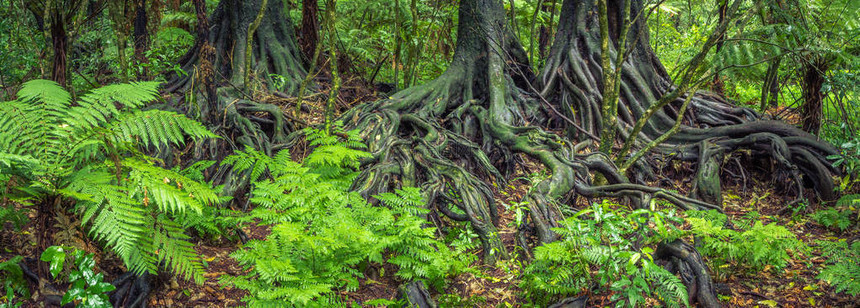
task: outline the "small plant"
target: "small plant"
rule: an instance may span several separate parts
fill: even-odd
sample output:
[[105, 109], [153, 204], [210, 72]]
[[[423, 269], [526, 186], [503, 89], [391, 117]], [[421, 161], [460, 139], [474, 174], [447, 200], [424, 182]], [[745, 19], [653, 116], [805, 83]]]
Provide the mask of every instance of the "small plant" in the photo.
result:
[[4, 262], [0, 262], [0, 283], [3, 287], [0, 299], [0, 308], [17, 308], [23, 304], [19, 302], [15, 303], [15, 295], [17, 294], [24, 298], [30, 297], [30, 294], [28, 284], [23, 275], [23, 272], [19, 264], [23, 259], [21, 256], [16, 256]]
[[[671, 222], [679, 221], [674, 215], [644, 210], [629, 211], [624, 209], [613, 209], [619, 206], [606, 201], [579, 212], [560, 223], [562, 227], [554, 229], [563, 239], [535, 248], [535, 260], [526, 267], [520, 286], [524, 291], [526, 298], [542, 306], [558, 299], [591, 290], [597, 292], [608, 290], [615, 291], [612, 299], [620, 306], [637, 306], [645, 303], [645, 297], [654, 297], [663, 301], [667, 306], [676, 307], [688, 304], [686, 290], [680, 279], [660, 266], [655, 264], [652, 255], [654, 251], [648, 245], [677, 238], [680, 233]], [[649, 228], [649, 223], [658, 227]]]
[[249, 215], [261, 224], [271, 226], [272, 231], [265, 240], [253, 240], [231, 255], [250, 272], [245, 275], [223, 278], [223, 282], [248, 291], [250, 295], [244, 299], [251, 305], [281, 304], [306, 305], [335, 296], [333, 290], [356, 290], [363, 273], [357, 269], [384, 263], [397, 266], [396, 276], [405, 280], [424, 279], [437, 288], [443, 286], [445, 277], [464, 271], [467, 265], [460, 256], [435, 238], [435, 228], [425, 228], [427, 221], [419, 216], [427, 213], [421, 192], [416, 188], [407, 188], [374, 196], [383, 206], [373, 206], [358, 193], [349, 191], [359, 159], [368, 156], [355, 132], [345, 132], [335, 126], [334, 131], [345, 138], [329, 135], [322, 131], [308, 131], [308, 138], [316, 148], [301, 164], [291, 160], [288, 151], [282, 150], [272, 158], [250, 148], [224, 159], [238, 172], [249, 172], [254, 184], [250, 200], [256, 206]]
[[837, 228], [841, 231], [845, 231], [847, 229], [851, 226], [851, 218], [852, 214], [850, 210], [840, 210], [833, 208], [829, 208], [827, 209], [818, 211], [812, 214], [811, 213], [811, 218], [820, 224], [826, 227], [831, 228]]
[[850, 246], [844, 238], [836, 242], [826, 241], [818, 241], [822, 251], [823, 256], [828, 258], [824, 267], [816, 278], [826, 281], [833, 286], [835, 292], [844, 292], [853, 296], [860, 294], [860, 241], [854, 241]]
[[[73, 252], [75, 267], [69, 274], [67, 278], [70, 284], [69, 289], [62, 298], [61, 305], [65, 305], [69, 303], [75, 303], [75, 307], [103, 307], [107, 308], [112, 307], [108, 297], [107, 293], [116, 289], [113, 285], [103, 281], [103, 273], [95, 273], [93, 270], [95, 266], [94, 255], [74, 248]], [[57, 246], [51, 246], [42, 253], [41, 260], [49, 263], [49, 271], [56, 280], [63, 270], [65, 261], [67, 257], [65, 248]]]
[[[841, 168], [845, 170], [845, 176], [840, 179], [839, 186], [834, 189], [845, 194], [836, 202], [835, 206], [846, 208], [851, 211], [856, 211], [856, 219], [860, 221], [860, 194], [855, 193], [851, 193], [860, 181], [860, 151], [860, 137], [853, 136], [853, 138], [841, 144], [841, 150], [839, 155], [831, 155], [826, 158], [833, 160], [832, 166], [836, 168]], [[842, 227], [839, 228], [844, 230]]]
[[790, 257], [789, 252], [797, 253], [805, 250], [806, 246], [792, 233], [785, 228], [774, 223], [765, 224], [754, 218], [758, 213], [748, 214], [748, 218], [739, 222], [738, 226], [744, 227], [740, 230], [733, 230], [725, 227], [727, 219], [725, 215], [714, 210], [708, 211], [687, 211], [687, 220], [691, 227], [689, 233], [701, 239], [702, 245], [697, 249], [713, 263], [712, 269], [721, 269], [725, 266], [732, 265], [746, 270], [751, 273], [760, 271], [770, 267], [775, 270], [779, 270], [785, 267]]
[[27, 215], [25, 210], [21, 209], [16, 209], [12, 203], [6, 205], [0, 204], [0, 227], [4, 226], [7, 222], [11, 223], [15, 230], [19, 230], [27, 223], [28, 219]]

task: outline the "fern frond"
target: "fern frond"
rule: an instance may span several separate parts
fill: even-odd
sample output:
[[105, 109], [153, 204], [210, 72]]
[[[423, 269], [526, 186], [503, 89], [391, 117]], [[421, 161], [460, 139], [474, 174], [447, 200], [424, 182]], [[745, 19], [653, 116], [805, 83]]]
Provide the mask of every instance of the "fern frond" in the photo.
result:
[[198, 284], [202, 284], [205, 280], [203, 276], [204, 270], [200, 258], [194, 249], [194, 245], [189, 242], [190, 237], [184, 233], [184, 230], [177, 224], [171, 220], [162, 216], [156, 221], [160, 228], [152, 236], [154, 249], [158, 262], [164, 264], [180, 275], [187, 279], [195, 281]]
[[20, 101], [30, 101], [35, 103], [38, 108], [43, 110], [43, 114], [52, 117], [49, 121], [53, 122], [66, 116], [66, 112], [71, 103], [71, 96], [64, 88], [54, 81], [38, 79], [23, 83], [21, 90], [17, 93]]
[[0, 103], [0, 151], [12, 154], [19, 154], [32, 153], [37, 150], [42, 136], [46, 135], [50, 127], [45, 121], [41, 110], [32, 104], [15, 100]]
[[[134, 82], [126, 84], [118, 84], [110, 85], [95, 89], [78, 98], [78, 106], [72, 107], [67, 114], [69, 115], [68, 124], [80, 131], [87, 131], [93, 127], [97, 127], [120, 114], [120, 108], [129, 108], [133, 109], [143, 107], [145, 103], [152, 101], [158, 98], [158, 82]], [[119, 109], [116, 105], [120, 105]]]
[[21, 155], [4, 153], [0, 150], [0, 174], [8, 174], [21, 176], [28, 179], [32, 174], [40, 168], [40, 161], [28, 155]]
[[90, 224], [90, 232], [98, 240], [104, 241], [107, 246], [112, 248], [123, 261], [129, 266], [129, 270], [139, 273], [148, 272], [155, 273], [157, 266], [153, 259], [146, 253], [147, 249], [149, 231], [147, 226], [151, 224], [151, 217], [146, 215], [147, 211], [140, 206], [139, 202], [128, 195], [125, 188], [105, 183], [91, 183], [96, 185], [79, 192], [90, 193], [93, 202], [81, 202], [84, 209], [83, 225]]
[[[170, 213], [182, 213], [189, 209], [197, 213], [202, 213], [202, 206], [216, 204], [219, 200], [217, 194], [208, 186], [192, 180], [177, 172], [157, 167], [135, 159], [124, 159], [122, 165], [131, 168], [129, 175], [130, 186], [138, 188], [134, 192], [143, 195], [144, 203], [151, 202], [155, 203], [161, 212]], [[150, 197], [150, 201], [145, 200]]]
[[121, 115], [116, 121], [112, 122], [108, 128], [112, 132], [116, 142], [139, 143], [145, 146], [154, 146], [158, 149], [167, 144], [180, 145], [184, 144], [186, 134], [196, 140], [207, 138], [216, 138], [218, 137], [198, 122], [177, 113], [154, 109], [145, 111], [137, 111]]

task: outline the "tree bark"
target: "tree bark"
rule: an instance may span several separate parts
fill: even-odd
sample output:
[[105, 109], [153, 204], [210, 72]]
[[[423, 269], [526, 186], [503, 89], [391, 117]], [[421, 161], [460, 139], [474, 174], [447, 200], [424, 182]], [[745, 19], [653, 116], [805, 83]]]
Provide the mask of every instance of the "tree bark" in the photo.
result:
[[[261, 11], [263, 0], [221, 0], [209, 19], [205, 18], [205, 0], [194, 0], [198, 20], [197, 37], [193, 46], [178, 62], [185, 74], [171, 76], [165, 88], [165, 92], [177, 94], [169, 103], [171, 108], [184, 113], [210, 127], [221, 139], [203, 141], [190, 152], [190, 160], [219, 159], [231, 154], [234, 150], [251, 147], [269, 155], [285, 147], [291, 140], [287, 135], [296, 130], [298, 121], [288, 121], [289, 115], [285, 114], [280, 106], [264, 102], [257, 92], [246, 91], [243, 71], [249, 62], [250, 68], [249, 83], [262, 86], [263, 92], [267, 88], [276, 95], [286, 97], [297, 92], [300, 83], [307, 74], [304, 67], [292, 24], [281, 0], [268, 0], [258, 27], [250, 39], [250, 58], [246, 52], [249, 28]], [[226, 167], [218, 167], [212, 180], [224, 184], [224, 194], [242, 199], [249, 183], [247, 175], [235, 174]], [[275, 92], [275, 78], [284, 79], [284, 90]], [[169, 157], [161, 157], [166, 161], [174, 161]]]
[[320, 23], [318, 9], [318, 0], [302, 0], [302, 17], [298, 40], [302, 51], [305, 57], [309, 59], [313, 56], [315, 48], [319, 39]]
[[803, 130], [812, 134], [817, 135], [820, 130], [823, 112], [823, 101], [824, 95], [820, 90], [825, 81], [825, 74], [829, 67], [828, 63], [822, 56], [807, 60], [802, 69], [803, 77], [802, 95], [804, 100], [800, 110], [802, 125]]
[[781, 61], [781, 58], [775, 58], [768, 63], [768, 68], [763, 82], [760, 103], [760, 112], [764, 112], [769, 107], [774, 107], [778, 106], [779, 82], [779, 75], [778, 73]]
[[68, 71], [67, 62], [68, 45], [69, 41], [65, 27], [65, 22], [63, 17], [59, 10], [53, 9], [51, 13], [52, 15], [50, 26], [50, 34], [52, 42], [53, 51], [52, 70], [51, 79], [64, 87], [67, 83], [67, 75]]
[[144, 64], [148, 62], [147, 61], [145, 54], [149, 48], [150, 36], [148, 29], [148, 23], [147, 0], [135, 0], [135, 13], [133, 21], [134, 62], [135, 66], [137, 66], [141, 69], [139, 78], [143, 79], [147, 79], [149, 75], [149, 71]]
[[[271, 88], [274, 84], [272, 75], [277, 75], [285, 78], [287, 88], [284, 92], [294, 94], [306, 73], [291, 21], [288, 15], [284, 13], [282, 0], [270, 0], [267, 5], [259, 27], [252, 38], [251, 67], [256, 78], [266, 86]], [[241, 1], [237, 0], [221, 0], [211, 17], [211, 28], [207, 40], [215, 48], [216, 56], [214, 68], [222, 86], [230, 84], [237, 87], [244, 87], [243, 73], [246, 60], [245, 44], [248, 34], [248, 29], [260, 11], [262, 0]], [[200, 45], [196, 45], [179, 61], [183, 70], [190, 73], [199, 62], [198, 56]], [[167, 90], [171, 92], [184, 92], [192, 86], [192, 77], [184, 76], [174, 76], [169, 83]]]

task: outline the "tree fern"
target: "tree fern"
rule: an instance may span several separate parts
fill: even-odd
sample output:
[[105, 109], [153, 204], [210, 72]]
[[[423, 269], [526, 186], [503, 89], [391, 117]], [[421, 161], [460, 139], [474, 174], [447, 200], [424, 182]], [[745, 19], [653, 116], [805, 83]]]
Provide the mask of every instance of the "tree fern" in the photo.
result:
[[153, 160], [141, 154], [140, 150], [147, 147], [161, 149], [170, 145], [182, 145], [188, 138], [196, 140], [215, 136], [200, 124], [176, 113], [158, 110], [140, 111], [145, 104], [158, 98], [157, 82], [146, 82], [112, 85], [92, 90], [73, 101], [68, 92], [52, 81], [36, 80], [23, 84], [16, 100], [0, 104], [0, 171], [6, 176], [17, 177], [15, 191], [32, 196], [42, 202], [50, 197], [59, 196], [77, 201], [74, 206], [92, 236], [114, 250], [130, 270], [136, 273], [155, 272], [162, 264], [181, 276], [202, 282], [202, 267], [200, 261], [175, 217], [202, 213], [203, 208], [219, 201], [210, 185], [197, 182], [178, 172], [156, 167]]

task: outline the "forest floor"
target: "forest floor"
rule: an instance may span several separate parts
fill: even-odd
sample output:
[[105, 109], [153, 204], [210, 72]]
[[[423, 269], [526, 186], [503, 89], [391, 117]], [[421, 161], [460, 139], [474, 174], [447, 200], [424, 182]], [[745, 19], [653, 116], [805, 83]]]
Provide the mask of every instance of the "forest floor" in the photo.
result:
[[[856, 224], [842, 233], [822, 226], [809, 218], [809, 214], [825, 207], [821, 205], [792, 208], [785, 206], [795, 197], [783, 196], [778, 192], [780, 183], [772, 183], [767, 170], [759, 170], [740, 179], [724, 179], [723, 206], [726, 214], [733, 220], [748, 216], [752, 212], [758, 213], [756, 218], [764, 223], [776, 223], [785, 227], [811, 248], [807, 253], [793, 255], [787, 267], [778, 272], [768, 269], [761, 272], [743, 272], [713, 269], [715, 282], [726, 286], [729, 292], [718, 296], [726, 307], [860, 307], [860, 298], [834, 293], [832, 287], [815, 278], [824, 260], [816, 246], [816, 241], [846, 239], [850, 242], [860, 240], [860, 229]], [[515, 258], [498, 262], [495, 266], [487, 266], [478, 261], [473, 264], [473, 270], [452, 278], [444, 289], [430, 291], [441, 307], [518, 307], [526, 304], [519, 288], [519, 277], [525, 264], [519, 257], [523, 251], [516, 243], [515, 211], [508, 206], [521, 200], [531, 186], [528, 179], [544, 171], [541, 165], [524, 156], [525, 165], [509, 178], [507, 186], [496, 190], [496, 200], [499, 207], [500, 218], [498, 227], [502, 241]], [[229, 307], [243, 305], [242, 298], [248, 293], [221, 284], [218, 279], [225, 275], [241, 275], [247, 272], [228, 255], [240, 247], [237, 243], [224, 240], [200, 239], [195, 248], [206, 264], [205, 283], [198, 285], [192, 282], [163, 275], [156, 278], [155, 289], [148, 301], [150, 307]], [[344, 301], [358, 304], [375, 299], [394, 299], [401, 282], [393, 274], [395, 269], [369, 267], [356, 292], [340, 291]], [[55, 239], [59, 237], [97, 255], [97, 264], [105, 275], [105, 281], [110, 281], [122, 273], [121, 262], [110, 254], [101, 254], [97, 244], [89, 241], [80, 227], [80, 223], [65, 217], [56, 226]], [[17, 255], [25, 256], [27, 266], [36, 269], [39, 261], [31, 226], [17, 232], [10, 226], [3, 226], [0, 238], [0, 263]], [[347, 82], [343, 91], [351, 91], [338, 100], [344, 110], [361, 101], [371, 100], [375, 94], [360, 86]], [[321, 121], [323, 99], [311, 95], [306, 101], [308, 107], [302, 118], [308, 123], [317, 123]], [[587, 307], [603, 307], [612, 305], [611, 293], [588, 294]], [[242, 229], [250, 239], [265, 239], [270, 229], [262, 226], [248, 226]], [[689, 189], [690, 182], [678, 182], [667, 188], [676, 190], [683, 194]], [[573, 207], [583, 208], [598, 200], [575, 199]], [[46, 307], [34, 297], [25, 302], [24, 307]], [[281, 99], [268, 95], [267, 99], [277, 104]], [[665, 172], [683, 174], [683, 171], [669, 170]], [[291, 112], [292, 107], [284, 107], [284, 111]], [[483, 253], [479, 249], [472, 252], [477, 255]], [[684, 166], [674, 166], [673, 169], [684, 169]], [[648, 304], [660, 305], [654, 300]], [[683, 178], [676, 175], [669, 178]]]
[[[860, 240], [860, 230], [855, 226], [843, 233], [823, 227], [807, 217], [816, 207], [799, 208], [797, 212], [790, 210], [786, 213], [785, 205], [791, 200], [774, 192], [773, 184], [764, 179], [765, 174], [761, 173], [745, 188], [741, 185], [726, 186], [724, 197], [725, 214], [734, 219], [738, 219], [754, 211], [758, 213], [758, 219], [765, 223], [775, 222], [787, 228], [812, 249], [807, 253], [793, 255], [788, 266], [779, 272], [768, 270], [758, 272], [716, 271], [714, 278], [716, 283], [726, 285], [731, 293], [718, 296], [727, 307], [858, 307], [857, 299], [843, 294], [836, 294], [829, 285], [815, 278], [824, 260], [816, 248], [816, 240], [834, 240], [839, 239]], [[165, 276], [156, 278], [155, 290], [149, 299], [149, 307], [229, 307], [242, 305], [243, 291], [221, 285], [218, 278], [224, 275], [241, 275], [246, 272], [228, 255], [238, 248], [237, 244], [224, 241], [200, 240], [195, 248], [206, 263], [206, 282], [201, 285]], [[474, 271], [453, 277], [447, 287], [442, 291], [430, 290], [442, 307], [517, 307], [522, 305], [518, 277], [524, 265], [518, 258], [499, 262], [494, 266], [485, 266], [479, 261], [473, 264]], [[381, 270], [377, 269], [367, 270], [358, 290], [354, 292], [340, 292], [346, 302], [360, 303], [379, 298], [394, 299], [400, 281], [391, 274], [383, 275], [378, 273], [395, 273], [394, 269]], [[16, 255], [38, 256], [33, 245], [34, 236], [26, 228], [20, 232], [4, 231], [0, 237], [0, 263]], [[515, 255], [522, 253], [514, 241], [515, 232], [514, 211], [501, 205], [499, 231], [505, 245]], [[496, 197], [500, 204], [510, 204], [519, 200], [528, 191], [528, 184], [522, 178], [532, 171], [519, 172], [504, 190], [499, 191]], [[119, 261], [110, 256], [102, 256], [103, 262], [99, 263], [109, 281], [121, 273]], [[589, 294], [588, 307], [603, 307], [611, 305], [611, 293]], [[244, 229], [250, 239], [263, 239], [269, 232], [268, 227], [252, 226]], [[24, 307], [42, 307], [34, 298], [26, 302]], [[575, 202], [581, 207], [596, 200], [582, 200]], [[98, 251], [92, 243], [84, 243], [87, 250]], [[35, 259], [30, 259], [27, 263], [32, 269], [37, 266]], [[58, 234], [64, 232], [61, 227]]]
[[[726, 215], [736, 220], [754, 211], [758, 213], [758, 219], [764, 223], [776, 223], [787, 228], [812, 249], [805, 254], [794, 254], [787, 267], [778, 272], [767, 269], [761, 272], [716, 271], [714, 278], [716, 283], [726, 285], [731, 293], [718, 296], [727, 307], [858, 307], [857, 298], [835, 293], [829, 285], [815, 278], [824, 260], [816, 247], [816, 240], [860, 240], [860, 231], [856, 226], [844, 232], [835, 231], [824, 227], [809, 219], [807, 215], [817, 208], [800, 208], [796, 213], [790, 210], [786, 214], [785, 205], [792, 200], [774, 192], [763, 173], [745, 189], [738, 185], [727, 187], [724, 194]], [[442, 307], [517, 307], [522, 305], [518, 277], [524, 265], [519, 259], [498, 262], [495, 266], [485, 266], [479, 261], [472, 265], [476, 271], [455, 276], [444, 290], [431, 292]], [[222, 286], [217, 282], [220, 275], [239, 275], [245, 272], [233, 259], [226, 257], [236, 249], [235, 245], [215, 245], [200, 243], [196, 249], [208, 263], [207, 280], [202, 286], [185, 281], [167, 280], [149, 300], [152, 307], [167, 307], [176, 306], [195, 307], [232, 306], [241, 304], [242, 291]], [[379, 272], [395, 273], [393, 269], [382, 270], [369, 270], [357, 292], [341, 292], [346, 302], [360, 303], [379, 298], [394, 299], [400, 282], [391, 274], [380, 277]], [[500, 210], [499, 232], [506, 247], [517, 256], [522, 252], [513, 239], [516, 233], [514, 211], [502, 206]], [[513, 180], [506, 190], [499, 192], [496, 197], [500, 204], [510, 204], [519, 200], [528, 191], [528, 185], [521, 180]], [[589, 294], [588, 307], [611, 307], [611, 293]], [[268, 231], [262, 227], [252, 227], [245, 230], [252, 239], [264, 239]], [[578, 205], [583, 206], [597, 200], [578, 200]]]

